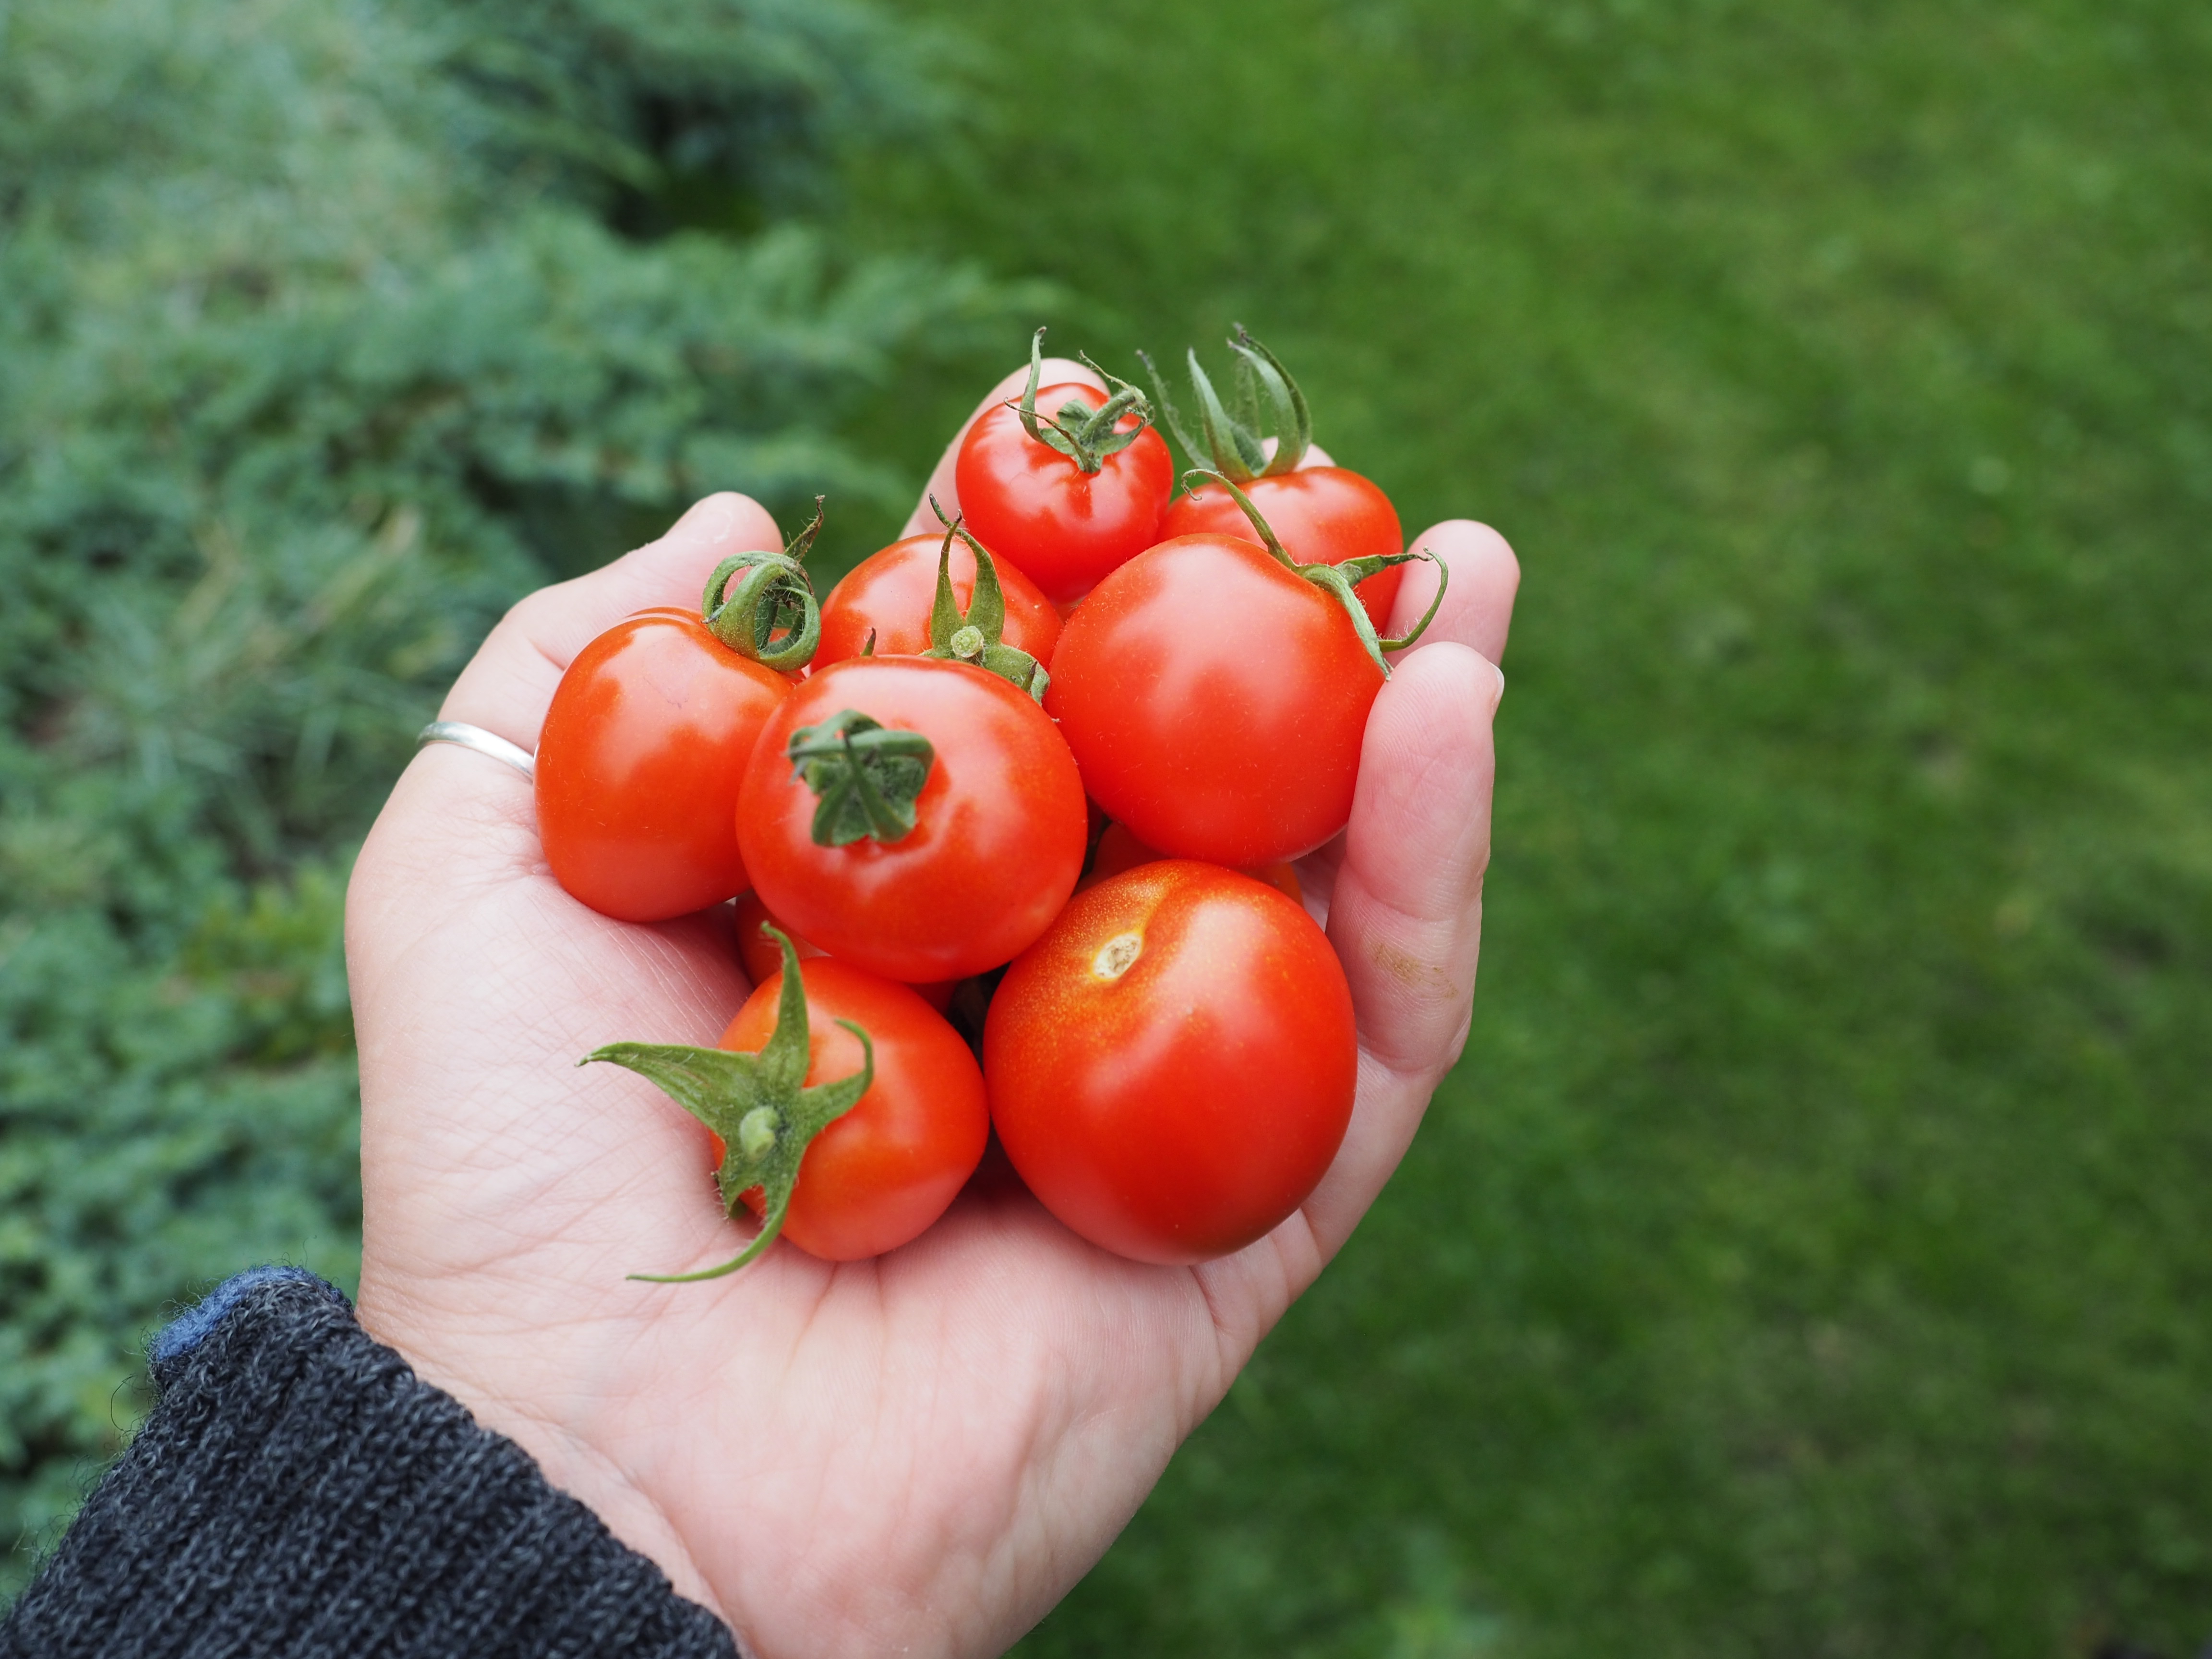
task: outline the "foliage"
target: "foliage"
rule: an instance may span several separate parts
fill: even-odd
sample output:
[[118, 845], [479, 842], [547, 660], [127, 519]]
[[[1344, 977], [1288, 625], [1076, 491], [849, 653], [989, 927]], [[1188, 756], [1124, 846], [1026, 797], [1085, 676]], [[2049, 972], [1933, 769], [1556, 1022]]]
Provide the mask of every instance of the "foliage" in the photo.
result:
[[1003, 296], [961, 268], [853, 258], [780, 215], [854, 143], [934, 131], [920, 37], [857, 3], [805, 0], [0, 0], [0, 1534], [48, 1528], [137, 1413], [135, 1345], [167, 1304], [250, 1261], [291, 1258], [347, 1279], [358, 1247], [355, 1086], [339, 933], [346, 860], [445, 682], [500, 609], [551, 573], [595, 562], [708, 488], [888, 497], [896, 474], [837, 438], [855, 398], [921, 345], [993, 316]]
[[1468, 512], [1504, 527], [1527, 568], [1502, 714], [1498, 837], [1472, 1046], [1382, 1203], [1099, 1567], [1022, 1650], [1030, 1655], [2076, 1656], [2120, 1643], [2180, 1659], [2212, 1632], [2211, 1327], [2212, 1184], [2212, 586], [2203, 575], [2212, 443], [2212, 12], [2174, 1], [1289, 0], [1267, 15], [1140, 0], [1075, 15], [998, 0], [941, 3], [1000, 52], [983, 102], [1001, 114], [966, 177], [925, 161], [863, 181], [855, 216], [902, 246], [923, 234], [1083, 289], [1051, 336], [1126, 374], [1131, 349], [1211, 350], [1239, 319], [1283, 355], [1313, 400], [1317, 441], [1394, 491], [1411, 526]]

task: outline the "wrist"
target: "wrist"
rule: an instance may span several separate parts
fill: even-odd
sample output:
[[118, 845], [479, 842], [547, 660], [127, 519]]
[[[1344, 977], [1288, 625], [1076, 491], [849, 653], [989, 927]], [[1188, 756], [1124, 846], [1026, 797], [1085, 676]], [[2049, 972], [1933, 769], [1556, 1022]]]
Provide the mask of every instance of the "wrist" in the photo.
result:
[[619, 1428], [610, 1421], [627, 1401], [609, 1401], [578, 1381], [595, 1369], [562, 1349], [577, 1327], [514, 1316], [514, 1299], [473, 1289], [465, 1293], [379, 1270], [373, 1256], [365, 1256], [356, 1316], [363, 1331], [404, 1358], [419, 1378], [459, 1401], [478, 1425], [512, 1442], [527, 1454], [549, 1484], [589, 1509], [622, 1543], [658, 1565], [678, 1595], [706, 1608], [734, 1631], [736, 1623], [686, 1541], [652, 1495], [624, 1467]]
[[631, 1659], [726, 1659], [732, 1635], [711, 1608], [677, 1596], [655, 1562], [623, 1545], [586, 1506], [556, 1488], [520, 1447], [487, 1427], [362, 1328], [343, 1295], [302, 1269], [264, 1267], [234, 1276], [155, 1337], [148, 1353], [157, 1399], [147, 1420], [0, 1628], [0, 1649], [59, 1656], [112, 1652], [387, 1650], [516, 1659], [558, 1645]]

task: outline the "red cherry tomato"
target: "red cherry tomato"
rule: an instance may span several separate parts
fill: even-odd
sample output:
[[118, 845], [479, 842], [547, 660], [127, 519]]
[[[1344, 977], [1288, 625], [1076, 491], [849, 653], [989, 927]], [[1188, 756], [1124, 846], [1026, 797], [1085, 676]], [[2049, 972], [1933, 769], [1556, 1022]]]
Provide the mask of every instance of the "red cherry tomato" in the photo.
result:
[[[748, 892], [738, 898], [734, 908], [738, 956], [749, 980], [757, 987], [781, 972], [781, 953], [774, 939], [761, 932], [763, 923], [773, 924], [788, 934], [800, 959], [821, 958], [823, 951], [793, 932], [769, 911], [756, 893]], [[958, 981], [916, 983], [910, 988], [940, 1014], [949, 1008]]]
[[[1041, 933], [1072, 892], [1085, 854], [1085, 801], [1073, 759], [1048, 716], [1028, 695], [994, 674], [965, 664], [916, 657], [848, 659], [813, 674], [766, 725], [737, 805], [738, 839], [762, 902], [830, 956], [904, 981], [954, 981], [1007, 962]], [[818, 798], [786, 757], [791, 735], [851, 708], [895, 731], [918, 732], [934, 748], [926, 781], [913, 803], [914, 828], [901, 838], [827, 847], [812, 839]]]
[[[1096, 843], [1088, 871], [1078, 885], [1079, 893], [1128, 870], [1161, 860], [1164, 855], [1140, 842], [1124, 824], [1107, 823]], [[1294, 867], [1285, 860], [1248, 868], [1240, 872], [1277, 889], [1295, 902], [1303, 902], [1303, 888]]]
[[[821, 605], [822, 637], [812, 665], [817, 670], [835, 662], [860, 657], [872, 630], [876, 656], [920, 654], [930, 648], [929, 628], [942, 536], [908, 537], [870, 556], [843, 577]], [[1034, 583], [1009, 561], [994, 557], [1006, 610], [1003, 642], [1027, 653], [1048, 666], [1061, 627], [1060, 615]], [[964, 612], [972, 600], [975, 571], [974, 554], [962, 540], [954, 538], [949, 571], [957, 601]]]
[[1362, 645], [1346, 609], [1324, 589], [1290, 574], [1258, 545], [1224, 536], [1195, 536], [1163, 543], [1113, 574], [1069, 619], [1058, 645], [1046, 703], [1075, 755], [1089, 792], [1114, 819], [1161, 854], [1245, 868], [1297, 857], [1325, 842], [1348, 822], [1367, 715], [1383, 677]]
[[598, 636], [574, 659], [555, 691], [539, 737], [535, 770], [536, 811], [547, 861], [563, 888], [586, 905], [621, 921], [646, 921], [685, 915], [728, 898], [748, 885], [732, 821], [739, 783], [760, 729], [793, 689], [787, 678], [723, 646], [693, 612], [672, 608], [641, 611]]
[[[1146, 429], [1128, 447], [1104, 458], [1098, 472], [1086, 475], [1072, 458], [1027, 434], [1017, 410], [1000, 404], [977, 417], [962, 442], [956, 463], [956, 489], [967, 526], [994, 554], [1019, 568], [1054, 604], [1066, 605], [1079, 599], [1111, 570], [1152, 544], [1174, 484], [1173, 463], [1166, 443], [1155, 430]], [[1106, 404], [1107, 395], [1083, 383], [1067, 383], [1040, 390], [1036, 405], [1040, 413], [1054, 413], [1073, 399], [1096, 409]]]
[[[1242, 486], [1295, 562], [1339, 564], [1355, 557], [1397, 555], [1405, 551], [1401, 521], [1388, 495], [1370, 480], [1347, 469], [1328, 466], [1304, 468], [1273, 477], [1255, 477]], [[1202, 533], [1224, 534], [1261, 544], [1248, 518], [1222, 486], [1210, 483], [1171, 502], [1160, 526], [1160, 539]], [[1354, 588], [1379, 632], [1387, 633], [1404, 566], [1395, 566], [1368, 577]]]
[[[858, 1103], [823, 1128], [804, 1153], [781, 1236], [823, 1261], [851, 1261], [882, 1254], [913, 1240], [942, 1214], [979, 1164], [988, 1139], [988, 1117], [982, 1076], [965, 1041], [912, 990], [839, 961], [817, 957], [800, 965], [807, 1000], [810, 1055], [806, 1087], [851, 1076], [863, 1066], [860, 1041], [834, 1021], [848, 1018], [868, 1032], [874, 1048], [874, 1080]], [[761, 983], [724, 1032], [718, 1046], [734, 1052], [758, 1053], [775, 1030], [781, 980], [780, 969]], [[726, 1152], [720, 1137], [708, 1133], [717, 1169]], [[757, 1188], [741, 1195], [757, 1215], [762, 1206]]]
[[989, 1007], [983, 1048], [993, 1121], [1011, 1161], [1039, 1200], [1070, 1229], [1103, 1248], [1139, 1261], [1179, 1265], [1223, 1255], [1264, 1236], [1302, 1204], [1328, 1168], [1348, 1124], [1357, 1079], [1357, 1042], [1350, 992], [1331, 946], [1302, 908], [1268, 886], [1217, 866], [1174, 860], [1140, 866], [1075, 897], [1045, 935], [1011, 966]]

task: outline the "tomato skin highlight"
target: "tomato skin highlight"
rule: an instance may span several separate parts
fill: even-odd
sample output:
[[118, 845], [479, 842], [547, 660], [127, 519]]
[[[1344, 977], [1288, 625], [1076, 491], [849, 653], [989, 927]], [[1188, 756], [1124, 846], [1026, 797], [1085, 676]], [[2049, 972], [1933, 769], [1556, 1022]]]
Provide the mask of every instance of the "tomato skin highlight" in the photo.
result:
[[[984, 1067], [994, 1124], [1010, 1159], [1037, 1199], [1072, 1231], [1103, 1248], [1136, 1261], [1177, 1266], [1227, 1255], [1267, 1234], [1306, 1199], [1331, 1164], [1350, 1120], [1357, 1078], [1357, 1039], [1349, 988], [1331, 946], [1304, 910], [1275, 890], [1232, 872], [1186, 860], [1144, 865], [1076, 896], [1045, 936], [1014, 963], [998, 988], [985, 1025]], [[1140, 947], [1124, 967], [1114, 949], [1134, 933]]]
[[[1378, 485], [1347, 468], [1305, 467], [1284, 474], [1252, 479], [1242, 486], [1295, 562], [1339, 564], [1354, 557], [1396, 556], [1405, 551], [1401, 525], [1394, 505]], [[1208, 484], [1171, 502], [1160, 525], [1160, 539], [1203, 533], [1224, 534], [1263, 545], [1243, 512], [1220, 484]], [[1379, 633], [1387, 635], [1404, 567], [1394, 565], [1367, 578], [1353, 588]]]
[[[867, 557], [839, 581], [821, 604], [822, 638], [811, 666], [817, 669], [860, 656], [872, 630], [876, 635], [875, 656], [922, 654], [930, 647], [929, 625], [943, 538], [926, 535], [905, 538]], [[1061, 616], [1031, 580], [994, 552], [1006, 611], [1003, 642], [1027, 653], [1047, 666], [1061, 629]], [[948, 568], [956, 599], [963, 611], [971, 602], [975, 573], [974, 552], [957, 537], [954, 538]]]
[[1059, 644], [1046, 703], [1077, 757], [1087, 790], [1114, 819], [1159, 853], [1243, 869], [1298, 857], [1328, 839], [1348, 823], [1368, 713], [1383, 681], [1342, 605], [1324, 590], [1287, 572], [1256, 544], [1210, 534], [1164, 542], [1114, 573], [1068, 620]]
[[[800, 964], [807, 998], [810, 1055], [805, 1087], [851, 1076], [863, 1066], [862, 1046], [834, 1020], [848, 1018], [868, 1031], [874, 1048], [875, 1079], [856, 1105], [826, 1127], [805, 1152], [781, 1235], [811, 1255], [831, 1261], [859, 1260], [888, 1252], [915, 1238], [942, 1215], [980, 1162], [988, 1142], [988, 1117], [983, 1078], [964, 1040], [911, 988], [830, 958], [815, 957]], [[761, 983], [726, 1028], [718, 1045], [730, 1051], [758, 1053], [775, 1029], [781, 971]], [[757, 1215], [761, 1208], [757, 1188], [742, 1196]], [[724, 1148], [714, 1145], [714, 1167], [720, 1167]]]
[[658, 607], [632, 615], [592, 640], [572, 662], [555, 691], [538, 738], [534, 784], [538, 828], [548, 863], [564, 890], [590, 908], [618, 920], [645, 922], [686, 915], [732, 896], [749, 884], [732, 822], [738, 789], [758, 733], [793, 690], [790, 679], [721, 645], [695, 612]]
[[[1086, 807], [1073, 757], [1042, 708], [1003, 678], [963, 663], [902, 657], [845, 660], [811, 676], [765, 726], [737, 802], [738, 836], [760, 898], [770, 910], [829, 956], [904, 981], [955, 981], [1008, 961], [1042, 933], [1073, 890], [1085, 854]], [[811, 837], [817, 799], [785, 757], [792, 731], [823, 722], [847, 708], [929, 738], [936, 755], [915, 805], [916, 828], [897, 842], [819, 847]]]
[[[1001, 404], [987, 410], [972, 423], [956, 460], [955, 485], [965, 525], [994, 555], [1017, 566], [1055, 605], [1072, 605], [1110, 571], [1154, 544], [1175, 481], [1169, 447], [1156, 430], [1146, 428], [1127, 447], [1104, 458], [1099, 472], [1085, 475], [1073, 459], [1026, 434], [1017, 410]], [[1054, 413], [1072, 399], [1097, 409], [1107, 402], [1106, 394], [1081, 382], [1045, 386], [1036, 398], [1039, 414]]]

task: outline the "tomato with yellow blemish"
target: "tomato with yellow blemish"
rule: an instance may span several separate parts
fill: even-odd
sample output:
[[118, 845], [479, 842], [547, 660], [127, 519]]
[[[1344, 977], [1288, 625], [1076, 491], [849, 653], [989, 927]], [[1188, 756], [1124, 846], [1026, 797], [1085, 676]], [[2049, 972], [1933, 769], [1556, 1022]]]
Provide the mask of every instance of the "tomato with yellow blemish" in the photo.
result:
[[1185, 1265], [1231, 1253], [1269, 1233], [1306, 1200], [1334, 1158], [1350, 1119], [1357, 1075], [1357, 1041], [1350, 990], [1328, 939], [1299, 905], [1265, 883], [1218, 866], [1175, 859], [1140, 865], [1077, 895], [1041, 938], [1013, 962], [991, 1003], [983, 1040], [992, 1120], [1009, 1158], [1034, 1194], [1067, 1227], [1096, 1245], [1139, 1261]]

